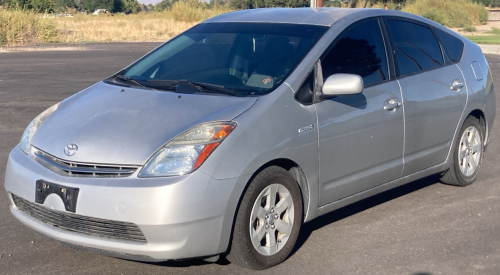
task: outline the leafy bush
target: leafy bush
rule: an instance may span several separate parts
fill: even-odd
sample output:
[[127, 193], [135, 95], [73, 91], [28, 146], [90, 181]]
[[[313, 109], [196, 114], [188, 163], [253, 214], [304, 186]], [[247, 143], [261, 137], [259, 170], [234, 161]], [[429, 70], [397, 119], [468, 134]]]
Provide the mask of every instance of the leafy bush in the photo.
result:
[[339, 0], [325, 0], [327, 1], [323, 1], [325, 2], [323, 3], [325, 7], [341, 7], [341, 1]]
[[413, 0], [407, 2], [403, 9], [403, 11], [420, 15], [437, 22], [448, 27], [465, 27], [473, 25], [486, 24], [488, 17], [488, 12], [483, 4], [478, 3], [471, 0]]
[[450, 25], [449, 22], [449, 18], [438, 9], [433, 7], [430, 7], [430, 8], [424, 11], [423, 12], [421, 15], [422, 16], [429, 19], [434, 21], [442, 25], [446, 26]]
[[482, 4], [485, 6], [494, 7], [500, 7], [500, 0], [475, 0], [475, 2]]
[[57, 42], [59, 35], [56, 29], [55, 23], [50, 18], [43, 18], [39, 15], [33, 12], [28, 11], [14, 10], [10, 11], [4, 10], [0, 10], [0, 46], [6, 46], [29, 45], [54, 42]]

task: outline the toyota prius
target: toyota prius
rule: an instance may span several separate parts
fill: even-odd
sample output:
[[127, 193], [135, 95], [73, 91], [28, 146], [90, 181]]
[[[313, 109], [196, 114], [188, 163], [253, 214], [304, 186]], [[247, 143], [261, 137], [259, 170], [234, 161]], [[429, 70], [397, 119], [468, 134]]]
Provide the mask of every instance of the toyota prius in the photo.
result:
[[426, 176], [439, 174], [443, 183], [459, 186], [469, 185], [476, 179], [495, 117], [495, 94], [490, 70], [479, 46], [430, 20], [403, 12], [373, 9], [272, 8], [239, 11], [221, 15], [201, 23], [165, 43], [119, 72], [48, 108], [28, 125], [19, 143], [10, 153], [5, 176], [5, 186], [12, 214], [26, 226], [59, 242], [78, 248], [115, 257], [150, 262], [201, 258], [214, 262], [221, 254], [234, 263], [251, 269], [264, 269], [280, 263], [291, 254], [302, 224], [341, 207]]

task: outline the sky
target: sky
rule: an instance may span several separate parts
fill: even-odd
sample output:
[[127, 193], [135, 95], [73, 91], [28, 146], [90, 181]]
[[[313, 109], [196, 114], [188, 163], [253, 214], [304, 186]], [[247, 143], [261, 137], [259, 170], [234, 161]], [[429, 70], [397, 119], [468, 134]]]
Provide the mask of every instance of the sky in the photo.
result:
[[150, 4], [150, 3], [155, 5], [156, 4], [160, 2], [162, 0], [138, 0], [139, 3], [146, 4]]

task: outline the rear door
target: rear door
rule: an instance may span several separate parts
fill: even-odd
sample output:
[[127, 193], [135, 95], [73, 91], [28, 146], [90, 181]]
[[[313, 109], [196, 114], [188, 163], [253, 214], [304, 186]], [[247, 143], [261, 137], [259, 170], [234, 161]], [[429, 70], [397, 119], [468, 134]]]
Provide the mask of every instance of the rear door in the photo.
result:
[[461, 72], [455, 64], [446, 60], [439, 41], [431, 27], [421, 23], [398, 18], [385, 18], [386, 26], [391, 39], [397, 74], [401, 87], [403, 97], [405, 118], [405, 148], [403, 177], [444, 162], [448, 154], [453, 137], [466, 103], [467, 95], [464, 79]]
[[333, 74], [340, 73], [356, 74], [362, 76], [365, 86], [362, 94], [339, 96], [319, 102], [315, 104], [318, 118], [320, 174], [320, 205], [324, 205], [401, 177], [403, 158], [404, 125], [401, 93], [397, 80], [390, 75], [389, 64], [379, 19], [374, 18], [366, 21], [355, 23], [344, 32], [322, 59], [321, 63], [323, 80]]

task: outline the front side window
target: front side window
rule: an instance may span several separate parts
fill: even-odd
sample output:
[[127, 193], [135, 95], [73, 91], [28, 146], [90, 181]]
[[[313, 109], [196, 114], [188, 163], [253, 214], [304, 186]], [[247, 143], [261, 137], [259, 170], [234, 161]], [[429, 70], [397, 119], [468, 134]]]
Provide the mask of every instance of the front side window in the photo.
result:
[[355, 74], [360, 75], [363, 79], [365, 86], [376, 84], [388, 79], [388, 67], [384, 42], [379, 24], [377, 20], [373, 20], [361, 24], [353, 28], [343, 35], [324, 58], [321, 63], [323, 76], [324, 80], [333, 74], [342, 73]]
[[269, 93], [283, 82], [328, 28], [323, 26], [288, 24], [250, 23], [205, 23], [192, 28], [159, 48], [134, 64], [122, 73], [120, 78], [138, 83], [147, 87], [163, 89], [176, 89], [180, 83], [201, 84], [196, 87], [215, 88], [199, 90], [205, 93], [216, 92], [224, 89], [226, 94], [230, 92], [242, 96], [249, 96]]
[[405, 21], [395, 20], [387, 20], [387, 26], [389, 34], [392, 38], [397, 64], [398, 72], [399, 70], [398, 76], [402, 76], [420, 71], [429, 69], [443, 65], [443, 58], [440, 46], [436, 38], [430, 29], [421, 25]]

